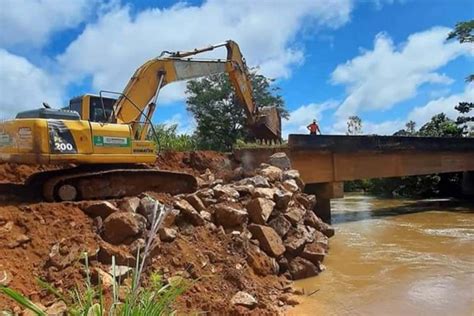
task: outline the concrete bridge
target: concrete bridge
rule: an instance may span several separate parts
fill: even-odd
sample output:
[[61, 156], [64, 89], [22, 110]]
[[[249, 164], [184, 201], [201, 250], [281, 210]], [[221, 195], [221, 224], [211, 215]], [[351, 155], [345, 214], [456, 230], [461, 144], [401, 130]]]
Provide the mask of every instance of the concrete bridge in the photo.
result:
[[[287, 147], [283, 149], [291, 160], [293, 167], [299, 170], [302, 178], [306, 182], [305, 192], [316, 194], [318, 202], [317, 212], [320, 217], [329, 222], [330, 218], [330, 199], [343, 197], [343, 182], [358, 179], [381, 178], [456, 172], [465, 172], [463, 185], [467, 192], [473, 193], [474, 165], [474, 138], [401, 137], [387, 136], [376, 136], [290, 135]], [[270, 155], [282, 149], [256, 148], [258, 149], [241, 149], [234, 152], [236, 158], [254, 167], [267, 160]]]

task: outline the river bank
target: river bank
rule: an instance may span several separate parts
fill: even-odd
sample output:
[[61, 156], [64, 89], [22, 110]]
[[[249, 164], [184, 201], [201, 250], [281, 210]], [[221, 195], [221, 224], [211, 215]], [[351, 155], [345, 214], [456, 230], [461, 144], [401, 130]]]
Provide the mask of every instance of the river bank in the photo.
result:
[[331, 240], [330, 253], [324, 263], [328, 267], [325, 272], [317, 277], [298, 281], [297, 286], [304, 288], [306, 293], [317, 292], [302, 302], [290, 315], [471, 315], [474, 305], [474, 211], [474, 203], [458, 203], [447, 200], [427, 200], [417, 201], [401, 199], [381, 199], [365, 195], [352, 194], [343, 199], [333, 200], [333, 224], [336, 230], [336, 236]]

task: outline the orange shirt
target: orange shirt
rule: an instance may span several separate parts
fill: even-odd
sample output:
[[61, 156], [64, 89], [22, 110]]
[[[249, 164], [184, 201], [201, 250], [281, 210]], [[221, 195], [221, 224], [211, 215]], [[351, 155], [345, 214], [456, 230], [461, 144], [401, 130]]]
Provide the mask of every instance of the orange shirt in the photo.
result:
[[315, 123], [311, 123], [308, 127], [311, 133], [316, 133], [319, 129], [317, 124]]

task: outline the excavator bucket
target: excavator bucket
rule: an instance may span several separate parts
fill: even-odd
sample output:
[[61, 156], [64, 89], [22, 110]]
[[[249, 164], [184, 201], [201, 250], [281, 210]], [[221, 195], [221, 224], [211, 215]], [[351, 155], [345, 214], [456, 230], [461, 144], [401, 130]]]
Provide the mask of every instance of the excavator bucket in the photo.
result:
[[281, 118], [278, 111], [276, 107], [265, 107], [260, 109], [258, 117], [255, 124], [250, 127], [254, 136], [258, 140], [281, 142]]

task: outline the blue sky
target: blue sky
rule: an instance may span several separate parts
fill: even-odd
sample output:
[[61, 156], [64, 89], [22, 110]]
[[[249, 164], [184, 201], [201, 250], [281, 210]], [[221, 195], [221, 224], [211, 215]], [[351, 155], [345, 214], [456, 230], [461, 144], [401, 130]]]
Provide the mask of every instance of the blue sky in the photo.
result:
[[[460, 101], [474, 101], [474, 86], [465, 84], [464, 79], [474, 68], [474, 47], [445, 41], [446, 35], [456, 22], [470, 19], [474, 10], [474, 2], [469, 0], [364, 0], [333, 0], [253, 1], [223, 0], [175, 2], [171, 1], [119, 1], [77, 0], [73, 1], [51, 0], [2, 0], [0, 6], [0, 118], [12, 117], [17, 111], [38, 107], [42, 100], [58, 106], [66, 105], [69, 98], [86, 93], [97, 93], [100, 89], [121, 91], [136, 68], [148, 59], [156, 56], [163, 50], [179, 50], [200, 47], [230, 39], [238, 41], [250, 66], [258, 66], [263, 74], [275, 78], [291, 115], [290, 120], [283, 123], [284, 133], [305, 133], [305, 126], [315, 117], [320, 123], [323, 133], [345, 133], [347, 116], [358, 115], [362, 118], [364, 133], [390, 134], [403, 127], [408, 120], [414, 120], [419, 127], [433, 115], [442, 111], [453, 117], [457, 114], [453, 108]], [[184, 83], [175, 83], [164, 88], [154, 118], [155, 122], [178, 123], [180, 132], [191, 133], [195, 124], [185, 109]]]

